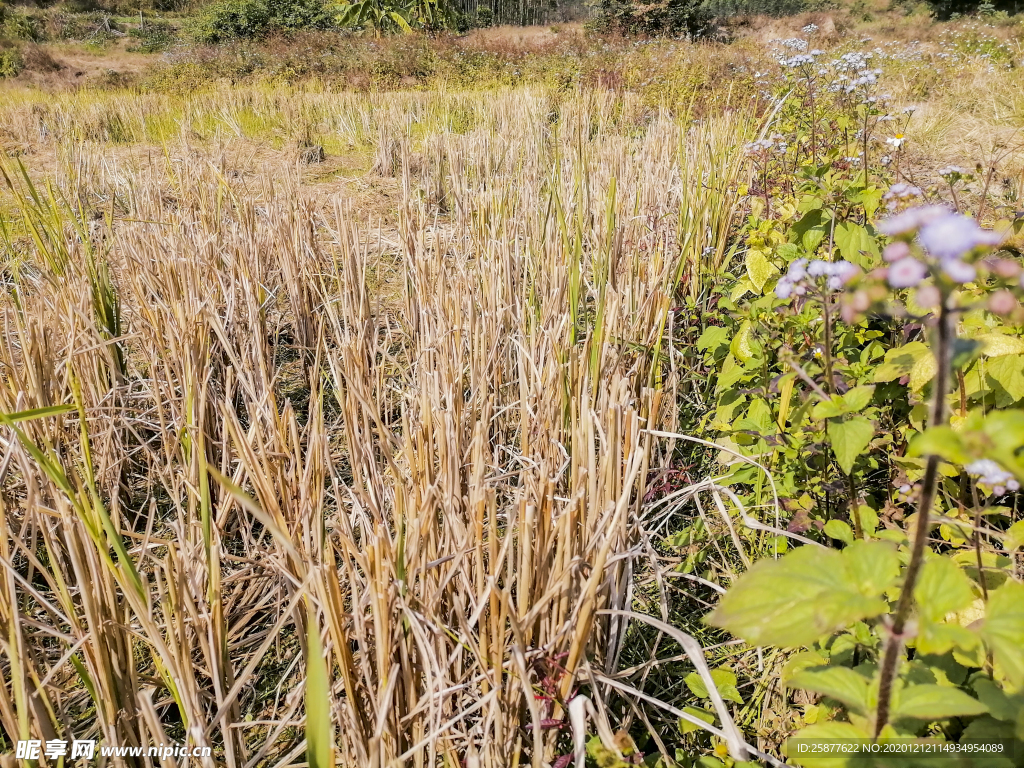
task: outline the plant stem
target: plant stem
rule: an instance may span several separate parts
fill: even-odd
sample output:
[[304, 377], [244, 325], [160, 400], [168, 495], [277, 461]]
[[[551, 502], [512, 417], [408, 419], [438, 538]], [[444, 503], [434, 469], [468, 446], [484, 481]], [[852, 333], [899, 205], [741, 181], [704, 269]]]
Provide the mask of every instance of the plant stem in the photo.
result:
[[[913, 590], [923, 562], [928, 536], [930, 510], [935, 497], [937, 485], [939, 457], [933, 454], [928, 456], [919, 503], [910, 559], [882, 660], [874, 733], [876, 740], [888, 721], [893, 682], [902, 648], [903, 637], [913, 601]], [[946, 423], [945, 399], [948, 387], [952, 341], [952, 313], [948, 307], [950, 300], [948, 295], [943, 297], [938, 320], [936, 351], [937, 367], [933, 388], [930, 426], [934, 427]]]
[[824, 320], [824, 345], [823, 356], [825, 371], [825, 377], [824, 388], [827, 393], [831, 394], [833, 390], [834, 384], [831, 353], [832, 345], [832, 329], [831, 314], [829, 308], [829, 298], [827, 294], [822, 297], [822, 301]]
[[865, 538], [859, 508], [857, 501], [857, 490], [852, 470], [847, 476], [848, 487], [850, 496], [849, 507], [851, 518], [854, 524], [854, 531], [855, 539], [860, 540]]

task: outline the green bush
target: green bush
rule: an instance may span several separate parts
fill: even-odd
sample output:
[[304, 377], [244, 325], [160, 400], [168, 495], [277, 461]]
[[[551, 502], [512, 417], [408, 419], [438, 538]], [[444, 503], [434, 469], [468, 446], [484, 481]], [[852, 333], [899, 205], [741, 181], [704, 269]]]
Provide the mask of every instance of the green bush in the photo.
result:
[[271, 15], [267, 4], [261, 0], [222, 0], [206, 7], [193, 22], [191, 34], [198, 42], [215, 43], [237, 38], [248, 38], [264, 36], [269, 30], [271, 25]]
[[662, 0], [650, 4], [629, 0], [602, 0], [599, 15], [594, 25], [600, 31], [611, 31], [634, 35], [684, 35], [695, 37], [706, 35], [710, 31], [713, 15], [701, 0]]
[[127, 33], [138, 42], [127, 47], [127, 52], [155, 53], [165, 50], [173, 44], [176, 38], [175, 31], [173, 27], [165, 22], [147, 22], [145, 26], [133, 28]]
[[264, 0], [222, 0], [206, 7], [193, 23], [190, 31], [193, 38], [200, 42], [215, 43], [231, 39], [263, 37], [274, 30], [327, 29], [334, 26], [334, 18], [321, 0], [285, 0], [269, 4]]
[[328, 29], [334, 26], [334, 17], [320, 0], [287, 0], [274, 4], [271, 23], [273, 27], [286, 30], [303, 29]]
[[33, 41], [39, 41], [41, 37], [39, 26], [35, 18], [24, 12], [12, 12], [0, 13], [0, 37], [5, 37], [11, 39]]
[[1019, 0], [929, 0], [929, 5], [936, 17], [942, 21], [969, 15], [979, 15], [985, 17], [992, 17], [998, 14], [1017, 14], [1020, 10]]
[[13, 77], [20, 73], [24, 66], [23, 60], [19, 50], [15, 48], [0, 49], [0, 78], [4, 78]]

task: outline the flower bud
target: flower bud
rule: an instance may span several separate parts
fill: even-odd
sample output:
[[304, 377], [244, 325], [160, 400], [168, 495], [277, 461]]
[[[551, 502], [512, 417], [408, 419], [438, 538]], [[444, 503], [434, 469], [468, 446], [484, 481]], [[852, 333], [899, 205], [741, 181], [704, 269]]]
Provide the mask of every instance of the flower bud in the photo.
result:
[[1017, 302], [1016, 298], [1012, 292], [1006, 289], [1002, 289], [995, 292], [989, 297], [988, 304], [989, 311], [996, 315], [1002, 316], [1006, 316], [1012, 313], [1017, 306]]

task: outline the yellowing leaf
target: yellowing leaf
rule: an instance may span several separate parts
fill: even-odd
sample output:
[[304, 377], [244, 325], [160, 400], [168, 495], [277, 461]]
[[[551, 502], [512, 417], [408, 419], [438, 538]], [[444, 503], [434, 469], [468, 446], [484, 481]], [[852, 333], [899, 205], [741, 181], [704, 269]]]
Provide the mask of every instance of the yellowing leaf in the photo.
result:
[[996, 407], [1005, 407], [1019, 400], [1024, 397], [1024, 355], [1007, 354], [986, 362], [985, 367], [987, 379], [996, 386]]
[[975, 337], [974, 341], [982, 342], [983, 346], [982, 353], [990, 357], [999, 357], [1014, 354], [1024, 354], [1024, 338], [998, 333], [988, 333]]
[[754, 355], [757, 350], [751, 323], [745, 320], [741, 325], [739, 330], [730, 345], [730, 350], [737, 359], [744, 363], [750, 360]]
[[1006, 538], [1003, 545], [1006, 552], [1011, 552], [1024, 546], [1024, 520], [1020, 520], [1013, 524], [1006, 532]]
[[305, 690], [307, 757], [310, 768], [334, 768], [334, 740], [331, 716], [330, 691], [330, 681], [325, 653], [320, 638], [319, 629], [314, 615], [311, 611], [308, 622], [308, 649], [306, 691]]
[[876, 368], [874, 379], [877, 383], [895, 380], [910, 373], [918, 359], [929, 353], [928, 347], [922, 342], [913, 342], [890, 350], [885, 355], [884, 361]]
[[756, 249], [750, 249], [747, 253], [745, 261], [747, 274], [751, 284], [758, 294], [762, 292], [765, 284], [773, 272], [778, 271], [768, 260], [763, 251]]
[[730, 300], [736, 302], [752, 289], [752, 284], [748, 277], [742, 277], [733, 288], [730, 294]]
[[910, 372], [909, 385], [912, 391], [920, 391], [927, 383], [931, 381], [935, 374], [937, 369], [937, 364], [933, 355], [929, 353], [918, 358], [915, 362]]

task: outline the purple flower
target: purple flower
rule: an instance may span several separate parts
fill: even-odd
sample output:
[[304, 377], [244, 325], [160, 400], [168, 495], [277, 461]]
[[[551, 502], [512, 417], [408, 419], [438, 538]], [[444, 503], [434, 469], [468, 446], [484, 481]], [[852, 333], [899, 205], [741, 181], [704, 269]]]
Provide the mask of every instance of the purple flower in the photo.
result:
[[830, 290], [837, 291], [847, 284], [859, 271], [855, 265], [845, 260], [841, 260], [832, 264], [831, 276], [828, 282], [828, 287]]
[[807, 268], [807, 273], [813, 277], [820, 277], [826, 275], [828, 272], [829, 266], [827, 262], [819, 259], [816, 259], [811, 261]]
[[775, 289], [775, 293], [778, 298], [783, 299], [788, 299], [791, 297], [793, 290], [793, 282], [786, 276], [784, 276], [778, 280]]
[[992, 493], [997, 496], [1004, 495], [1007, 490], [1016, 491], [1020, 489], [1020, 484], [1011, 473], [1006, 471], [997, 463], [989, 459], [980, 459], [964, 466], [967, 473], [977, 478], [980, 486], [991, 488]]
[[806, 258], [800, 258], [795, 260], [790, 264], [787, 277], [792, 281], [797, 281], [801, 280], [805, 277], [807, 260]]
[[833, 268], [833, 274], [834, 278], [839, 278], [844, 284], [849, 283], [853, 275], [857, 273], [858, 269], [857, 264], [852, 264], [844, 258], [842, 261], [837, 261]]
[[950, 214], [930, 221], [920, 230], [919, 239], [923, 247], [934, 256], [942, 260], [956, 259], [982, 245], [997, 245], [1003, 238], [997, 233], [981, 229], [973, 218], [960, 214]]
[[888, 269], [888, 282], [892, 288], [906, 288], [916, 286], [927, 274], [926, 268], [922, 263], [911, 257], [905, 257], [893, 263]]
[[910, 255], [910, 247], [905, 241], [895, 241], [884, 248], [882, 255], [884, 260], [889, 263], [892, 263]]
[[879, 232], [891, 236], [909, 233], [917, 230], [929, 223], [941, 217], [949, 215], [948, 209], [943, 206], [935, 205], [929, 205], [910, 209], [901, 214], [887, 219], [879, 223], [877, 228]]
[[951, 259], [943, 262], [942, 266], [943, 270], [948, 277], [955, 282], [962, 284], [972, 282], [976, 276], [976, 270], [974, 266], [966, 263], [957, 259]]

